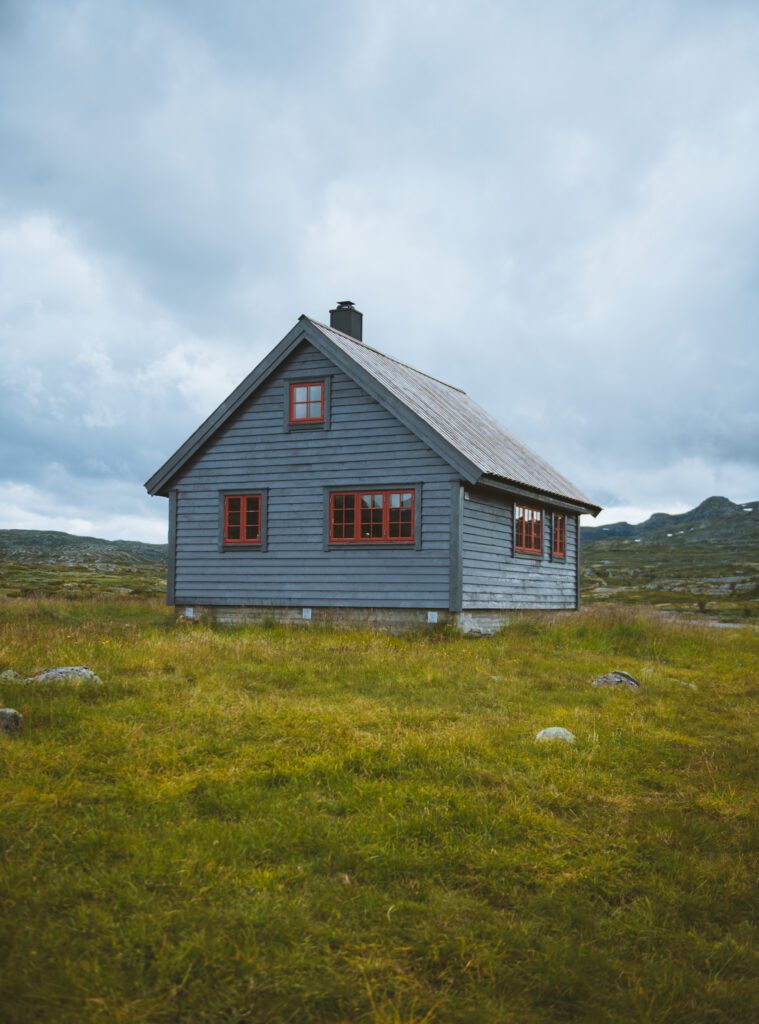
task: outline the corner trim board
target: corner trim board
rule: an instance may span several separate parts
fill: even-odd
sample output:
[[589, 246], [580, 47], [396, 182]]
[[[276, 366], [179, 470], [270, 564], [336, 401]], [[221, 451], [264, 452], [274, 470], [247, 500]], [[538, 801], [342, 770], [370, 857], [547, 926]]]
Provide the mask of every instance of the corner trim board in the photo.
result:
[[575, 610], [580, 610], [581, 597], [580, 590], [580, 556], [581, 532], [580, 515], [575, 516], [575, 530], [576, 534], [575, 545], [576, 554], [575, 577], [575, 585], [576, 595]]
[[450, 547], [450, 579], [449, 583], [450, 603], [450, 612], [455, 613], [461, 612], [463, 604], [463, 517], [464, 487], [460, 481], [454, 481], [451, 486], [451, 513], [450, 528], [451, 532]]
[[168, 552], [167, 581], [166, 605], [175, 605], [176, 573], [176, 537], [177, 501], [178, 493], [176, 489], [172, 489], [169, 493], [169, 519]]

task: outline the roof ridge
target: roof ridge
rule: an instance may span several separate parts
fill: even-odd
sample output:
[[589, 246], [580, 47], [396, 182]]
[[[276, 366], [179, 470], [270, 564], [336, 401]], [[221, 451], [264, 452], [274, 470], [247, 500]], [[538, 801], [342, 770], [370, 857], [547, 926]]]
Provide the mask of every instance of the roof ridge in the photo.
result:
[[468, 394], [465, 390], [440, 379], [373, 347], [331, 326], [304, 315], [304, 318], [308, 320], [317, 327], [326, 329], [339, 335], [349, 341], [371, 351], [380, 356], [436, 382], [461, 394]]

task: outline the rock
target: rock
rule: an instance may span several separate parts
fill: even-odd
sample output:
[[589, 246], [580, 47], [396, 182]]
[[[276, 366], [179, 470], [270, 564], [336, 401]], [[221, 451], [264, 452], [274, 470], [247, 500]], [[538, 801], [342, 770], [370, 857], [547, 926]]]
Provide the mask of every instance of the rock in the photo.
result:
[[14, 670], [10, 669], [0, 672], [0, 680], [15, 682], [21, 681], [25, 678]]
[[537, 733], [535, 738], [537, 742], [560, 741], [571, 743], [576, 743], [576, 736], [570, 731], [562, 727], [555, 726], [543, 729]]
[[83, 666], [74, 666], [70, 667], [57, 667], [44, 670], [30, 677], [28, 681], [34, 683], [85, 683], [91, 685], [102, 685], [102, 680], [91, 670]]
[[0, 708], [0, 732], [10, 735], [17, 735], [21, 730], [23, 722], [23, 716], [15, 710], [10, 708]]
[[697, 691], [698, 687], [693, 682], [678, 680], [681, 686], [688, 689], [692, 691]]
[[636, 690], [640, 688], [641, 684], [635, 677], [623, 671], [614, 671], [597, 677], [592, 681], [592, 686], [596, 687], [609, 686], [613, 687], [620, 686], [625, 686], [632, 690]]

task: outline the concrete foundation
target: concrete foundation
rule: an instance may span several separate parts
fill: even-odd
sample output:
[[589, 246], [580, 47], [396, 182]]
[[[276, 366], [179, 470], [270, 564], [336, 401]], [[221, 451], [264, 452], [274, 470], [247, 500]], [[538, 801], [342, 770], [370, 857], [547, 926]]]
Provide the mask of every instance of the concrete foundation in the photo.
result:
[[491, 635], [509, 622], [509, 612], [491, 609], [471, 610], [455, 613], [445, 610], [392, 608], [315, 607], [196, 606], [176, 606], [179, 619], [190, 621], [213, 621], [226, 624], [260, 624], [266, 622], [299, 626], [327, 625], [334, 628], [379, 630], [396, 634], [412, 630], [430, 630], [447, 625], [471, 635]]

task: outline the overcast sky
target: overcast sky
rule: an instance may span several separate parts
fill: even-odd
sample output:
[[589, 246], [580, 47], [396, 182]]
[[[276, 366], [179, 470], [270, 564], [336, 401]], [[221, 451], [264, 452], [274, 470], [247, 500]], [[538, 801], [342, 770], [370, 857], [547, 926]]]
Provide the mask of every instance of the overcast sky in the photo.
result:
[[606, 509], [601, 522], [685, 509], [714, 493], [742, 501], [759, 497], [759, 3], [710, 2], [368, 2], [85, 2], [0, 1], [0, 525], [159, 541], [166, 535], [166, 501], [146, 496], [142, 484], [304, 313], [324, 320], [337, 299], [352, 298], [364, 313], [365, 341], [464, 389]]

